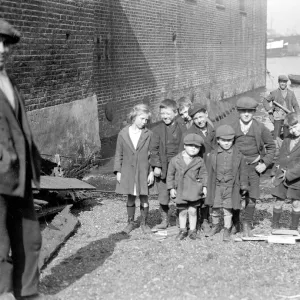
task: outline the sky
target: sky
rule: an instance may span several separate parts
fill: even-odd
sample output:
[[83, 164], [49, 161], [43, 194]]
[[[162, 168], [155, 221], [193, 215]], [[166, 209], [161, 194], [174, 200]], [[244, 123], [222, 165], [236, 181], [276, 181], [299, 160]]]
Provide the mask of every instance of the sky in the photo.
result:
[[272, 28], [277, 32], [281, 34], [291, 34], [296, 33], [300, 34], [300, 0], [268, 0], [268, 17], [267, 19], [268, 29]]

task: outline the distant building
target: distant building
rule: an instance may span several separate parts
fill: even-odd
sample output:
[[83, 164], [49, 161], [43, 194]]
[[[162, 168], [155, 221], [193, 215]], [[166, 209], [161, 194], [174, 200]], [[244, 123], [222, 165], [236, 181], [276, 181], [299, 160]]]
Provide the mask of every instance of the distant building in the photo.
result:
[[[267, 0], [244, 1], [240, 0], [163, 0], [159, 1], [145, 0], [132, 1], [124, 0], [75, 0], [30, 1], [20, 0], [1, 0], [0, 15], [11, 22], [22, 31], [22, 47], [16, 48], [12, 60], [15, 79], [25, 97], [26, 106], [34, 128], [36, 139], [43, 153], [53, 154], [62, 153], [73, 155], [86, 156], [95, 141], [84, 136], [88, 132], [93, 132], [96, 141], [96, 135], [102, 139], [116, 134], [123, 125], [129, 108], [140, 102], [148, 103], [154, 111], [154, 120], [157, 120], [158, 103], [165, 98], [179, 99], [182, 95], [196, 101], [209, 101], [220, 100], [265, 85], [266, 31]], [[94, 121], [91, 115], [91, 110], [99, 117]]]

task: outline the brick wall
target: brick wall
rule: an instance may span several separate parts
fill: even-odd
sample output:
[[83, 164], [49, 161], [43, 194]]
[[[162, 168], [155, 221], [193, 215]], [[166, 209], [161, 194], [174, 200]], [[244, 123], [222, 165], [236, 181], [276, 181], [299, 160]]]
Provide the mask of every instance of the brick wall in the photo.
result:
[[[265, 43], [266, 21], [266, 0], [253, 0], [245, 1], [245, 13], [239, 10], [240, 0], [223, 0], [224, 6], [216, 5], [216, 0], [46, 0], [0, 0], [0, 16], [6, 18], [22, 31], [22, 41], [15, 47], [9, 68], [24, 96], [28, 110], [33, 110], [86, 98], [96, 94], [98, 101], [100, 132], [101, 138], [113, 135], [119, 130], [125, 120], [128, 109], [137, 103], [143, 101], [150, 104], [156, 113], [158, 103], [167, 96], [176, 99], [184, 95], [198, 101], [207, 99], [211, 101], [223, 99], [251, 89], [265, 85]], [[113, 104], [113, 121], [107, 121], [105, 114], [105, 106], [108, 102]]]

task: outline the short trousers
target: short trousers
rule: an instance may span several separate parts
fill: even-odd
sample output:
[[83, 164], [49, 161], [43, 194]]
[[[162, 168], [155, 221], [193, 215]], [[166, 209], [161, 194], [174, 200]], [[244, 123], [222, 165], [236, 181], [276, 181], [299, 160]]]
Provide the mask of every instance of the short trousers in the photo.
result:
[[166, 179], [161, 179], [157, 177], [156, 176], [156, 181], [158, 192], [158, 200], [160, 204], [164, 205], [168, 205], [170, 201], [170, 193], [168, 189], [167, 188]]
[[251, 198], [258, 199], [260, 198], [260, 175], [255, 169], [255, 167], [258, 165], [256, 164], [250, 164], [252, 165], [247, 165], [248, 173], [249, 194], [250, 199]]
[[182, 210], [190, 208], [188, 207], [192, 207], [196, 208], [199, 207], [203, 204], [203, 200], [201, 198], [200, 200], [194, 201], [190, 201], [186, 203], [182, 204], [176, 204], [177, 209]]
[[214, 203], [213, 204], [213, 208], [227, 208], [231, 209], [232, 207], [232, 192], [233, 186], [231, 185], [227, 185], [217, 184], [216, 186]]
[[271, 189], [271, 194], [274, 196], [283, 200], [287, 199], [296, 200], [300, 200], [300, 190], [290, 188], [286, 186], [282, 183], [279, 184], [279, 185]]

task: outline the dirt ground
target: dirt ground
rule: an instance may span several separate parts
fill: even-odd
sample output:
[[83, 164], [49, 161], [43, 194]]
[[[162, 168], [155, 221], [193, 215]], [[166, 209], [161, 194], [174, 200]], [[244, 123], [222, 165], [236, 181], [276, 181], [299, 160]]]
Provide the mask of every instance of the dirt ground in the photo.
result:
[[[223, 243], [222, 232], [211, 238], [203, 238], [193, 241], [188, 239], [178, 242], [171, 236], [162, 241], [154, 240], [152, 235], [143, 235], [139, 227], [129, 236], [119, 233], [126, 225], [126, 198], [108, 192], [98, 199], [82, 203], [79, 215], [81, 226], [73, 237], [69, 239], [52, 262], [42, 271], [41, 291], [47, 294], [55, 294], [57, 299], [197, 299], [286, 299], [290, 296], [300, 295], [299, 283], [300, 273], [299, 263], [300, 257], [300, 244], [292, 245], [269, 244], [265, 242], [235, 242]], [[267, 176], [262, 179], [261, 197], [255, 216], [255, 233], [269, 233], [272, 209], [271, 205], [272, 199], [269, 193], [270, 181]], [[94, 175], [87, 180], [94, 184], [98, 182], [98, 188], [113, 189], [115, 185], [113, 176]], [[150, 201], [150, 223], [151, 227], [160, 221], [157, 201], [154, 195]], [[289, 207], [285, 205], [282, 226], [288, 227], [290, 215]], [[139, 222], [139, 208], [135, 214]], [[176, 219], [173, 215], [172, 219], [173, 225]]]

